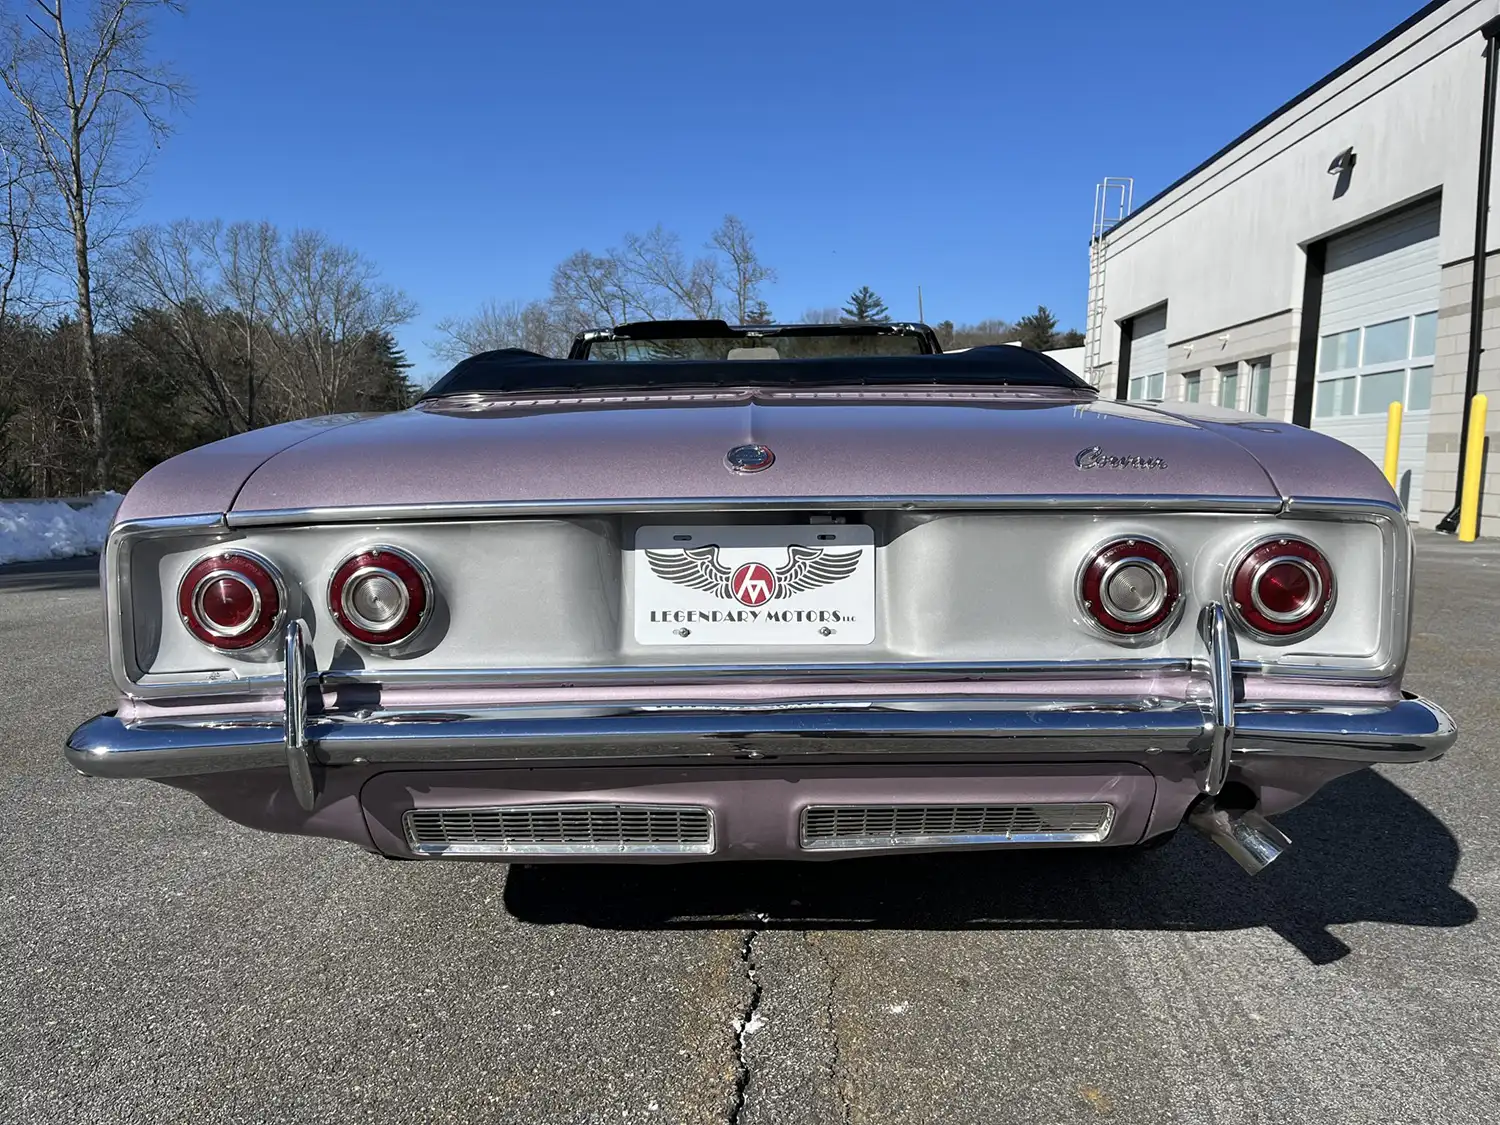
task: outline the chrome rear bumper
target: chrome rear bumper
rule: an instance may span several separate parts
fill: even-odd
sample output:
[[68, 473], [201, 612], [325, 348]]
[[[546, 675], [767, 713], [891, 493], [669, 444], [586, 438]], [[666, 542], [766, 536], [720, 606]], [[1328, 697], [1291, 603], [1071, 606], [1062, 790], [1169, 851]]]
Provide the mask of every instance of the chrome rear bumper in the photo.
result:
[[1222, 606], [1209, 606], [1199, 627], [1207, 652], [1204, 698], [1192, 702], [1106, 699], [982, 701], [956, 693], [953, 697], [892, 698], [754, 707], [652, 704], [583, 707], [519, 706], [458, 712], [422, 710], [308, 714], [308, 691], [318, 680], [304, 662], [306, 636], [300, 621], [287, 624], [284, 709], [263, 717], [124, 722], [112, 714], [100, 715], [77, 728], [66, 742], [68, 762], [85, 774], [110, 777], [167, 778], [269, 768], [286, 769], [299, 804], [310, 811], [318, 801], [312, 767], [537, 764], [617, 764], [634, 760], [725, 761], [863, 756], [929, 759], [937, 755], [1011, 761], [1040, 756], [1191, 754], [1201, 793], [1218, 794], [1236, 761], [1270, 755], [1369, 763], [1422, 761], [1442, 755], [1457, 738], [1453, 722], [1439, 707], [1413, 696], [1385, 706], [1235, 707], [1229, 635]]
[[[861, 756], [932, 755], [1017, 757], [1058, 754], [1195, 753], [1208, 760], [1215, 749], [1214, 725], [1194, 703], [1046, 703], [982, 710], [952, 702], [882, 700], [865, 706], [771, 711], [629, 708], [519, 708], [461, 713], [384, 712], [307, 717], [301, 741], [313, 762], [325, 766], [622, 762], [640, 758], [713, 760]], [[67, 741], [66, 758], [83, 773], [111, 777], [166, 777], [286, 766], [287, 736], [281, 719], [125, 723], [108, 713], [82, 724]], [[1439, 707], [1413, 696], [1389, 706], [1235, 710], [1232, 756], [1287, 755], [1371, 763], [1423, 761], [1443, 754], [1457, 737], [1453, 723]]]

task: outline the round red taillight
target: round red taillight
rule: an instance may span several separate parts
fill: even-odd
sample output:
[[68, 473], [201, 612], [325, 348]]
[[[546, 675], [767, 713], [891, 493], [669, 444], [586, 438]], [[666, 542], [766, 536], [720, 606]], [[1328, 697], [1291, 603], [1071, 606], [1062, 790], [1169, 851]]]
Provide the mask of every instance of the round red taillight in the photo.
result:
[[432, 587], [425, 568], [412, 556], [396, 548], [381, 546], [368, 548], [344, 560], [335, 571], [329, 586], [328, 604], [331, 615], [347, 636], [367, 646], [388, 647], [402, 643], [416, 634], [427, 618], [432, 602]]
[[1134, 538], [1112, 541], [1095, 550], [1087, 559], [1079, 575], [1078, 590], [1079, 601], [1092, 620], [1109, 633], [1125, 637], [1138, 637], [1161, 628], [1172, 616], [1180, 600], [1180, 583], [1176, 565], [1164, 548], [1149, 540]]
[[1317, 548], [1302, 540], [1279, 538], [1260, 543], [1251, 548], [1231, 572], [1229, 599], [1242, 624], [1255, 633], [1274, 638], [1286, 638], [1302, 634], [1320, 625], [1332, 607], [1334, 599], [1334, 579], [1328, 559]]
[[256, 647], [271, 636], [281, 616], [284, 600], [282, 583], [273, 566], [266, 560], [248, 552], [228, 551], [200, 559], [185, 574], [178, 588], [178, 609], [183, 622], [196, 639], [222, 651], [237, 651]]

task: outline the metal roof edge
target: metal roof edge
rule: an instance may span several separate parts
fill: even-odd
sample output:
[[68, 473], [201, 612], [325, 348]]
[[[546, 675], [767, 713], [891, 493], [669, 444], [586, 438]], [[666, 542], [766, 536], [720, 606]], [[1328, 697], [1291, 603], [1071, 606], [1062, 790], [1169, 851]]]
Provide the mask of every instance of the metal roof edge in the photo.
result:
[[1109, 229], [1102, 237], [1107, 240], [1122, 228], [1254, 135], [1374, 54], [1432, 14], [1447, 5], [1452, 0], [1431, 0], [1418, 11], [1332, 71], [1271, 112], [1186, 173], [1159, 191]]

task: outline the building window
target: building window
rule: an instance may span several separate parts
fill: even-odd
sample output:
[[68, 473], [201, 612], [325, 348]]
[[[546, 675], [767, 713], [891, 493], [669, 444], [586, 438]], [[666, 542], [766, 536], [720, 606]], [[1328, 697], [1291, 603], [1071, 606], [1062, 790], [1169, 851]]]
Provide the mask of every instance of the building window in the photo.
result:
[[1395, 361], [1404, 361], [1410, 353], [1411, 317], [1368, 326], [1364, 330], [1363, 348], [1360, 365], [1386, 364]]
[[1435, 347], [1437, 324], [1437, 312], [1431, 312], [1414, 317], [1414, 327], [1412, 339], [1412, 357], [1427, 357], [1435, 355]]
[[1158, 400], [1163, 399], [1165, 372], [1158, 372], [1147, 375], [1130, 377], [1127, 391], [1127, 399], [1132, 401], [1141, 400]]
[[1232, 409], [1238, 409], [1239, 393], [1239, 364], [1220, 366], [1218, 370], [1220, 378], [1219, 405]]
[[1350, 376], [1320, 381], [1317, 385], [1315, 400], [1315, 417], [1333, 417], [1354, 414], [1354, 396], [1356, 379]]
[[1269, 416], [1271, 360], [1269, 356], [1249, 361], [1250, 391], [1251, 410], [1262, 416]]
[[1387, 320], [1323, 336], [1320, 341], [1317, 381], [1314, 402], [1314, 416], [1323, 418], [1384, 413], [1393, 402], [1402, 402], [1407, 410], [1429, 410], [1431, 397], [1431, 375], [1436, 342], [1437, 312], [1428, 312], [1414, 316]]
[[1200, 401], [1201, 387], [1201, 374], [1197, 370], [1183, 374], [1183, 401], [1196, 403]]
[[1407, 393], [1407, 410], [1429, 410], [1431, 401], [1431, 383], [1433, 367], [1429, 366], [1413, 367], [1410, 372]]
[[1328, 372], [1348, 369], [1358, 366], [1359, 336], [1359, 328], [1348, 331], [1326, 335], [1321, 338], [1318, 368], [1319, 372]]
[[1403, 370], [1394, 370], [1359, 375], [1358, 414], [1385, 413], [1392, 402], [1403, 402], [1407, 372]]

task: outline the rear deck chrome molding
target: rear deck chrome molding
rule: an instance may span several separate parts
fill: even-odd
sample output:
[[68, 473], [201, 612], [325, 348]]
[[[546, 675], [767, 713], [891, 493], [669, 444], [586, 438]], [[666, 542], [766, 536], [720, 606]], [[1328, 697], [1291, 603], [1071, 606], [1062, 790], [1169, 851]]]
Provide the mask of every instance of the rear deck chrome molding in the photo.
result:
[[639, 855], [711, 855], [717, 849], [713, 810], [697, 804], [567, 802], [546, 804], [519, 804], [408, 810], [401, 819], [408, 846], [414, 853], [429, 856], [468, 857], [491, 855], [520, 856]]
[[949, 509], [1150, 511], [1278, 514], [1285, 502], [1278, 497], [1104, 494], [1020, 495], [819, 496], [757, 497], [737, 496], [466, 502], [246, 510], [229, 512], [225, 520], [231, 529], [313, 523], [377, 522], [499, 518], [515, 516], [734, 511], [831, 510], [904, 510]]
[[[416, 711], [307, 716], [305, 738], [311, 759], [322, 766], [549, 762], [571, 764], [673, 759], [719, 762], [756, 759], [860, 756], [930, 758], [942, 755], [1016, 761], [1054, 754], [1103, 757], [1158, 751], [1202, 754], [1211, 750], [1203, 707], [1195, 703], [1153, 701], [1127, 710], [1118, 701], [1095, 699], [1009, 709], [900, 710], [886, 700], [868, 708], [774, 711], [637, 711], [614, 707], [550, 708], [545, 716], [514, 708], [440, 712]], [[1234, 760], [1276, 755], [1375, 763], [1417, 762], [1440, 756], [1455, 741], [1455, 725], [1439, 707], [1413, 696], [1388, 706], [1316, 706], [1234, 709]], [[82, 724], [69, 739], [66, 754], [71, 764], [86, 774], [120, 777], [172, 777], [247, 769], [286, 768], [286, 730], [281, 714], [257, 720], [153, 721], [129, 724], [108, 713]]]
[[1036, 803], [993, 805], [963, 804], [815, 805], [804, 808], [800, 818], [800, 846], [805, 850], [877, 850], [882, 849], [1056, 843], [1081, 844], [1103, 842], [1108, 836], [1116, 813], [1111, 803]]

